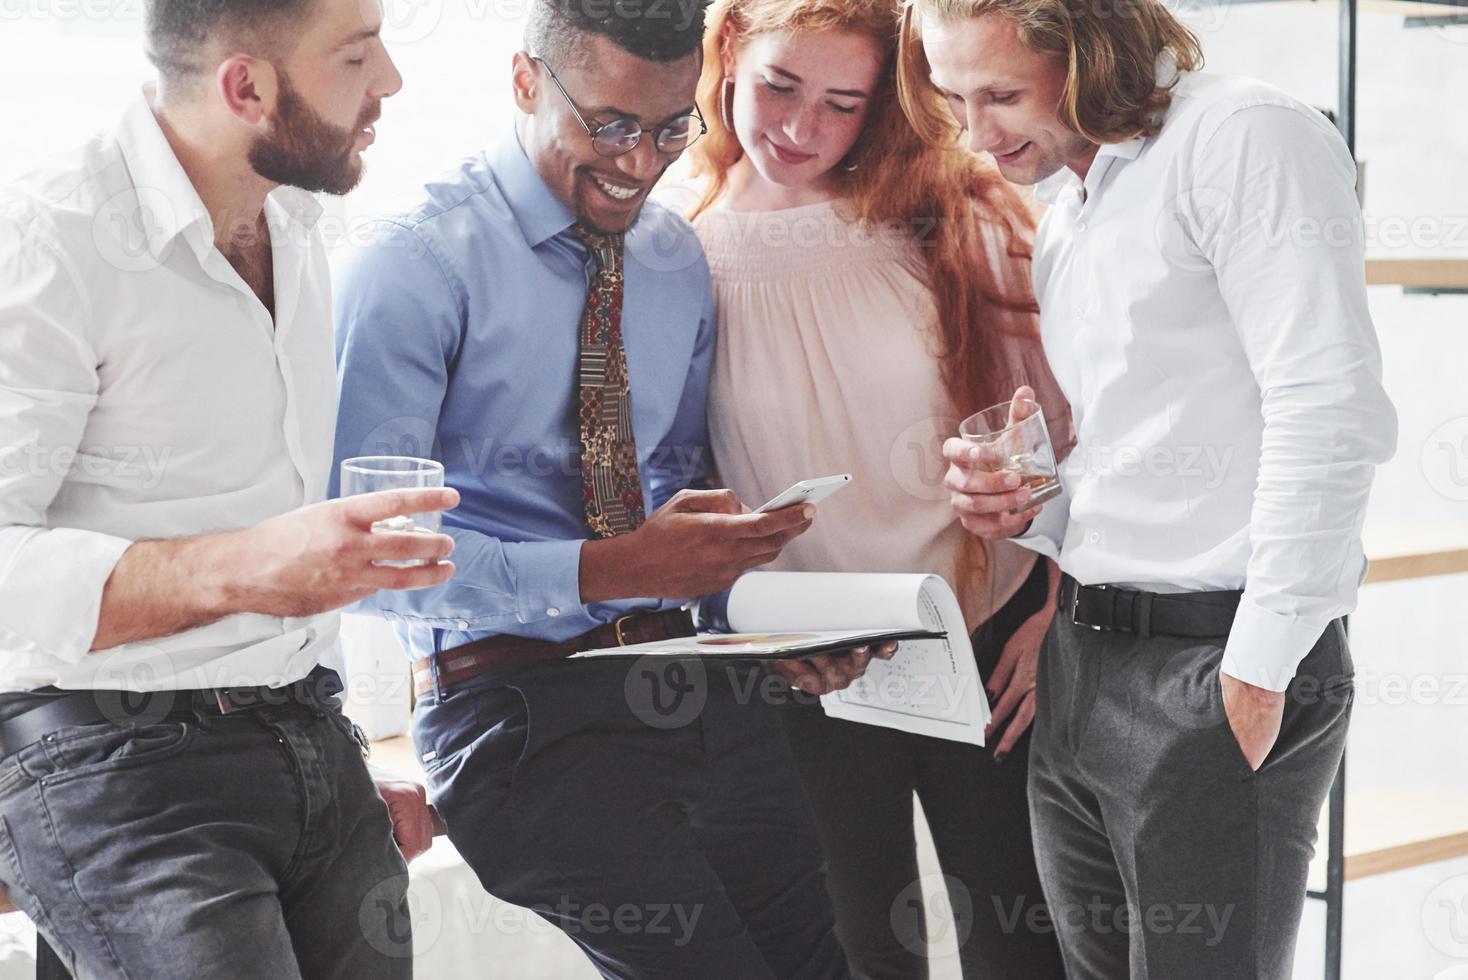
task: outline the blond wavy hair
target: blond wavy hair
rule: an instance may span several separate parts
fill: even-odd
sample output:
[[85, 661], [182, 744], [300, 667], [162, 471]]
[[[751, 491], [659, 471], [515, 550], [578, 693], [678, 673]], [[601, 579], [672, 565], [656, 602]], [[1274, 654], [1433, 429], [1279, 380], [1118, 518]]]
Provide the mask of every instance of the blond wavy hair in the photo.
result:
[[1180, 72], [1201, 68], [1204, 59], [1199, 39], [1158, 0], [906, 0], [901, 22], [897, 75], [900, 102], [915, 129], [931, 142], [944, 143], [954, 138], [956, 127], [951, 114], [929, 82], [929, 67], [922, 43], [920, 24], [923, 18], [951, 21], [998, 13], [1015, 21], [1021, 41], [1029, 50], [1061, 59], [1066, 69], [1066, 79], [1057, 110], [1060, 120], [1075, 133], [1095, 144], [1119, 143], [1140, 136], [1155, 136], [1171, 100], [1176, 75], [1159, 83], [1157, 68], [1159, 56], [1167, 52]]

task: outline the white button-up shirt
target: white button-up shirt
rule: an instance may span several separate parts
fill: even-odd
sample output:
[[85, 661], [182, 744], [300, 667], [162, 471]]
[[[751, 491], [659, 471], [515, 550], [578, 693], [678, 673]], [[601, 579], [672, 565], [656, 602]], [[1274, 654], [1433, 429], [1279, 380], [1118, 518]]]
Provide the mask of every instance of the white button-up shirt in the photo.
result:
[[1084, 182], [1066, 168], [1036, 188], [1051, 206], [1039, 229], [1033, 269], [1046, 353], [1073, 410], [1078, 442], [1062, 469], [1063, 496], [1048, 504], [1020, 542], [1058, 559], [1063, 569], [1084, 584], [1111, 583], [1162, 592], [1244, 589], [1244, 597], [1224, 652], [1223, 671], [1243, 681], [1282, 691], [1330, 620], [1351, 611], [1366, 566], [1359, 535], [1375, 465], [1391, 457], [1396, 439], [1396, 414], [1381, 385], [1380, 355], [1365, 293], [1363, 242], [1353, 160], [1339, 134], [1320, 113], [1259, 82], [1185, 72], [1158, 136], [1101, 146]]
[[145, 92], [112, 134], [96, 138], [63, 161], [0, 192], [0, 691], [43, 687], [149, 690], [276, 684], [305, 676], [337, 640], [336, 614], [294, 620], [242, 614], [160, 639], [91, 652], [104, 584], [131, 542], [237, 529], [323, 498], [331, 457], [336, 395], [327, 262], [315, 225], [321, 208], [309, 194], [283, 187], [271, 194], [266, 207], [274, 250], [275, 321], [213, 243], [212, 220], [154, 118]]

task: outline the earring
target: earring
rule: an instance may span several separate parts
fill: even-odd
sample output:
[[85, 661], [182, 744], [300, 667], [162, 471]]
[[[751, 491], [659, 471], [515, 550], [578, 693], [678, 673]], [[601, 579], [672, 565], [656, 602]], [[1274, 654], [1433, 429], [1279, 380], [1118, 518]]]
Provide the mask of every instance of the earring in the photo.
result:
[[735, 129], [733, 121], [733, 77], [725, 76], [722, 82], [719, 107], [721, 120], [726, 130], [732, 134]]
[[859, 168], [859, 163], [854, 159], [848, 158], [848, 162], [839, 163], [839, 169], [846, 173], [855, 173]]

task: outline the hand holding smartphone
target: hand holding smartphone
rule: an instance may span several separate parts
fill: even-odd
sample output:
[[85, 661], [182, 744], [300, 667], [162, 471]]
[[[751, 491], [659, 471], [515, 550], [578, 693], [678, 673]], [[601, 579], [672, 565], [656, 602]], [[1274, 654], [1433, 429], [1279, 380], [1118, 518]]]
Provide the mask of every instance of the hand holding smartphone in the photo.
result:
[[757, 509], [756, 513], [766, 513], [805, 503], [815, 504], [829, 497], [852, 480], [851, 473], [801, 481], [783, 491]]

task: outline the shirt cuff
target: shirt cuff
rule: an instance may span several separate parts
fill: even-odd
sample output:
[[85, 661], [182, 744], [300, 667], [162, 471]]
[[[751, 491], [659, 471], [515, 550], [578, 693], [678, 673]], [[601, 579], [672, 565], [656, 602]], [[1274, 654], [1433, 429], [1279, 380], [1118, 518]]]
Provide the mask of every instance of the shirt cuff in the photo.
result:
[[579, 576], [581, 550], [585, 540], [508, 543], [503, 544], [506, 560], [514, 570], [517, 614], [522, 624], [536, 623], [582, 612]]
[[701, 597], [695, 604], [695, 618], [696, 628], [701, 632], [729, 633], [733, 631], [728, 620], [728, 603], [732, 588]]
[[10, 528], [0, 534], [0, 552], [9, 552], [10, 559], [0, 573], [0, 649], [10, 652], [33, 652], [78, 665], [88, 654], [96, 637], [104, 588], [121, 556], [134, 542], [102, 533], [75, 529]]
[[1046, 502], [1039, 513], [1024, 532], [1009, 539], [1014, 543], [1058, 562], [1064, 539], [1069, 513], [1069, 494], [1063, 491], [1060, 495]]
[[1282, 615], [1263, 608], [1252, 601], [1246, 592], [1235, 617], [1221, 663], [1221, 671], [1240, 681], [1275, 692], [1285, 692], [1296, 673], [1300, 663], [1320, 639], [1328, 623]]

